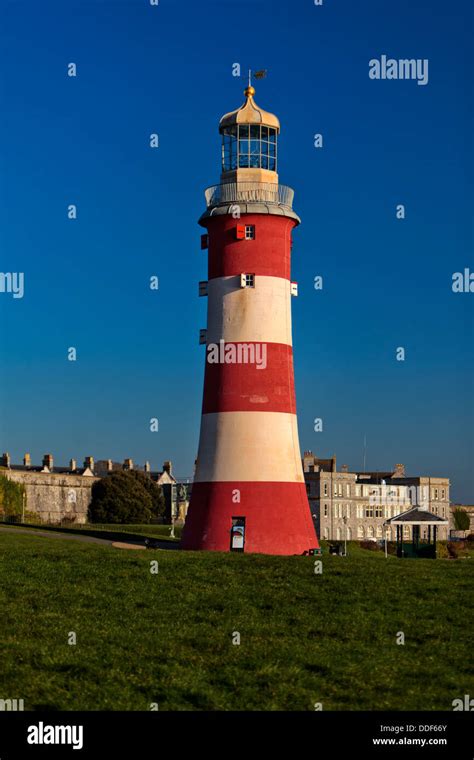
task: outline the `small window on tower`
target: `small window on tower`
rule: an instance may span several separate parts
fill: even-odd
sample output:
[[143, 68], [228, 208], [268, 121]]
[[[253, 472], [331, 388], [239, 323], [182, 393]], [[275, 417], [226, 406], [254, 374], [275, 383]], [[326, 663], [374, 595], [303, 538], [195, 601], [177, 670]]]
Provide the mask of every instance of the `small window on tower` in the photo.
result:
[[255, 239], [255, 226], [253, 225], [246, 225], [245, 228], [245, 239], [247, 240], [251, 240]]
[[241, 277], [241, 287], [245, 288], [250, 287], [255, 287], [255, 274], [242, 274]]

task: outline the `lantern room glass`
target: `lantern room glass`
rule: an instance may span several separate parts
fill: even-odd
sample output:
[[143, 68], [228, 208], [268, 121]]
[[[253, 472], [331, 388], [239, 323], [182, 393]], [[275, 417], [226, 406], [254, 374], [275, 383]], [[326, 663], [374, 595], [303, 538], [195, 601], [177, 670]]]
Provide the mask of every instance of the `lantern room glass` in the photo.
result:
[[261, 125], [254, 125], [242, 124], [224, 128], [222, 134], [223, 138], [222, 147], [222, 166], [224, 173], [239, 168], [259, 168], [277, 171], [277, 136], [276, 129]]

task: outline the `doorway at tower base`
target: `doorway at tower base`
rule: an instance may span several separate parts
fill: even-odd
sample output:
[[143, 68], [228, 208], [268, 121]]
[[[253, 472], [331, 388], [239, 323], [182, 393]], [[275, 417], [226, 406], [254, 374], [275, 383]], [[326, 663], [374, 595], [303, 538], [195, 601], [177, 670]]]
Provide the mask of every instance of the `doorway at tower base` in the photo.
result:
[[[299, 555], [311, 553], [320, 549], [309, 507], [305, 483], [285, 482], [194, 482], [190, 507], [183, 532], [181, 548], [187, 550], [232, 551], [236, 545], [246, 553], [259, 553], [271, 555]], [[236, 544], [235, 526], [244, 526], [242, 541]]]

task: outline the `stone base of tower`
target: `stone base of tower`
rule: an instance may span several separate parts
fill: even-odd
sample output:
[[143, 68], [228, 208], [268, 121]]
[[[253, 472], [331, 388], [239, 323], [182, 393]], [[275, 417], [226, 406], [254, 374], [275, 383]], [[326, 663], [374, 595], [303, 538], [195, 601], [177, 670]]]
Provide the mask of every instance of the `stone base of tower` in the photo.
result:
[[305, 483], [274, 482], [194, 482], [191, 502], [183, 533], [181, 548], [188, 550], [231, 551], [231, 531], [233, 518], [245, 518], [245, 553], [259, 553], [271, 555], [301, 555], [319, 547], [309, 507]]

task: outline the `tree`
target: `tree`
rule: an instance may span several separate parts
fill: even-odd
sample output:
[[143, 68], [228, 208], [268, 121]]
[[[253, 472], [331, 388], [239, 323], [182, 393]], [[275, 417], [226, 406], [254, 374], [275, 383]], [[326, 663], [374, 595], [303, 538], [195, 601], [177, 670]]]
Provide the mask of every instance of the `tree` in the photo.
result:
[[99, 523], [149, 523], [154, 514], [154, 503], [151, 491], [135, 471], [120, 471], [114, 472], [98, 481], [92, 486], [92, 498], [88, 513], [89, 521]]
[[456, 508], [453, 512], [453, 517], [456, 530], [463, 531], [469, 530], [470, 526], [470, 521], [468, 513], [464, 509], [460, 508]]
[[152, 498], [152, 515], [154, 518], [163, 516], [165, 512], [165, 501], [162, 489], [156, 482], [142, 472], [135, 470], [129, 470], [129, 474], [141, 483], [142, 485]]

